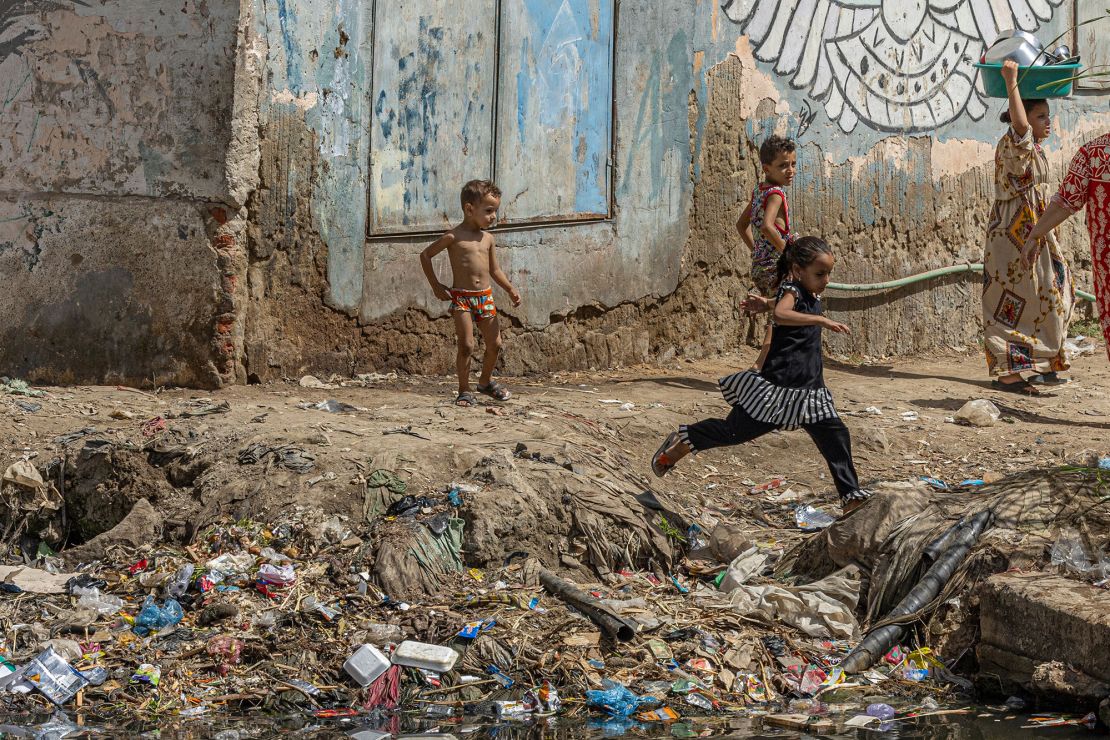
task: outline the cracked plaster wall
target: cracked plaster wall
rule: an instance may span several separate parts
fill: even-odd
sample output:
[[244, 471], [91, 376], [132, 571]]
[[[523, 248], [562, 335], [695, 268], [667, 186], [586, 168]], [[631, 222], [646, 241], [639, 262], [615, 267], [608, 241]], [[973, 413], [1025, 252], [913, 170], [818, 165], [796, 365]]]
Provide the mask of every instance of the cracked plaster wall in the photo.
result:
[[[366, 239], [373, 4], [346, 0], [271, 0], [154, 2], [143, 15], [125, 11], [121, 3], [54, 0], [8, 20], [0, 35], [0, 165], [0, 262], [24, 292], [0, 297], [0, 308], [17, 317], [0, 350], [5, 371], [40, 379], [212, 385], [319, 372], [399, 368], [419, 372], [450, 372], [454, 350], [451, 323], [423, 280], [416, 258], [428, 238]], [[979, 258], [991, 184], [992, 143], [1002, 134], [995, 103], [980, 117], [960, 116], [932, 130], [901, 134], [858, 123], [852, 131], [767, 62], [755, 61], [748, 33], [725, 12], [736, 2], [622, 0], [616, 32], [613, 217], [601, 223], [507, 230], [498, 234], [501, 262], [526, 299], [520, 310], [501, 300], [507, 373], [597, 367], [728, 352], [758, 336], [759, 328], [736, 309], [748, 286], [749, 257], [732, 227], [758, 177], [757, 144], [773, 130], [799, 140], [799, 175], [790, 195], [797, 230], [829, 238], [839, 254], [838, 281], [874, 281]], [[871, 297], [829, 296], [829, 312], [855, 327], [853, 336], [830, 338], [832, 352], [860, 355], [898, 354], [976, 343], [980, 308], [976, 280], [959, 277]], [[1058, 135], [1047, 147], [1057, 174], [1080, 142], [1110, 127], [1102, 101], [1080, 97], [1056, 105]], [[1066, 227], [1063, 240], [1082, 286], [1089, 284], [1089, 257], [1078, 219]]]
[[[598, 367], [730, 351], [753, 339], [760, 329], [736, 309], [748, 286], [749, 257], [732, 226], [758, 179], [757, 144], [772, 131], [793, 136], [800, 142], [800, 171], [790, 197], [797, 230], [825, 236], [839, 253], [837, 281], [862, 282], [884, 280], [959, 262], [978, 261], [991, 193], [993, 144], [1002, 133], [998, 100], [933, 129], [899, 134], [858, 123], [852, 132], [767, 63], [754, 60], [749, 37], [724, 11], [735, 3], [623, 0], [616, 33], [614, 216], [604, 223], [501, 231], [497, 236], [502, 265], [526, 301], [518, 310], [498, 297], [506, 340], [502, 364], [507, 373]], [[452, 323], [425, 283], [416, 258], [430, 238], [366, 238], [369, 131], [375, 120], [366, 103], [373, 34], [369, 6], [343, 0], [259, 0], [258, 35], [267, 40], [266, 80], [262, 96], [262, 185], [254, 202], [247, 351], [250, 372], [262, 378], [312, 371], [346, 372], [396, 368], [417, 372], [451, 373], [454, 349]], [[853, 336], [829, 338], [830, 351], [847, 355], [887, 355], [975, 345], [978, 340], [980, 307], [978, 279], [966, 275], [875, 296], [829, 296], [829, 312], [855, 327]], [[1078, 97], [1056, 105], [1058, 136], [1047, 145], [1057, 176], [1079, 143], [1110, 126], [1110, 118], [1097, 99]], [[1064, 241], [1081, 285], [1089, 285], [1090, 260], [1079, 219], [1064, 227]], [[1061, 29], [1067, 21], [1063, 8], [1049, 28]]]
[[178, 384], [212, 387], [242, 378], [238, 304], [245, 264], [236, 236], [244, 230], [236, 216], [254, 180], [240, 175], [251, 148], [232, 119], [240, 4], [227, 0], [150, 1], [138, 6], [116, 0], [0, 1], [0, 268], [10, 289], [0, 294], [0, 311], [9, 317], [0, 336], [0, 372], [42, 382], [113, 382], [143, 385]]

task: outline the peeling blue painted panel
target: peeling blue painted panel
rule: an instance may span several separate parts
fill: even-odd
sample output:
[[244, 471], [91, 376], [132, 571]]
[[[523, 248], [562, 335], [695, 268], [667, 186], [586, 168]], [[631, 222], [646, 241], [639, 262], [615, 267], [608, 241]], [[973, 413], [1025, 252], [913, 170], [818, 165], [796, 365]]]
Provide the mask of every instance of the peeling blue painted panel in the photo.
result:
[[497, 118], [497, 181], [503, 191], [502, 216], [507, 221], [539, 220], [565, 216], [608, 215], [609, 206], [609, 161], [612, 131], [612, 86], [613, 0], [505, 0], [502, 5], [499, 107]]
[[375, 18], [372, 105], [370, 206], [372, 231], [377, 233], [442, 228], [459, 216], [458, 191], [467, 180], [492, 176], [493, 113], [496, 60], [495, 36], [496, 0], [469, 0], [464, 13], [452, 5], [415, 0], [378, 3]]

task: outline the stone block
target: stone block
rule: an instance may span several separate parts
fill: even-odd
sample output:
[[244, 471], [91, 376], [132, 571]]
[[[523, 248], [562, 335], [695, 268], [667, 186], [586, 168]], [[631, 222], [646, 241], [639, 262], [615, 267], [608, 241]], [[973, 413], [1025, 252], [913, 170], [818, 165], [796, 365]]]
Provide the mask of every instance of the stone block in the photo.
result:
[[1110, 679], [1110, 594], [1085, 583], [1046, 573], [1004, 573], [992, 577], [983, 584], [980, 593], [980, 618], [981, 640], [978, 650], [980, 663], [979, 686], [993, 693], [1009, 693], [1018, 688], [1052, 700], [1096, 701], [1106, 696]]

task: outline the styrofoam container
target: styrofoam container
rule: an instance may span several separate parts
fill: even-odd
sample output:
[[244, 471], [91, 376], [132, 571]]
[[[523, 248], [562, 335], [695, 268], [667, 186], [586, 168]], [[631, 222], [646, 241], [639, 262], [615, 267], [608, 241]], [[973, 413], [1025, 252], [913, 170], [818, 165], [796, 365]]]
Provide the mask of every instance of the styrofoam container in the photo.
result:
[[356, 740], [389, 740], [394, 736], [390, 733], [376, 730], [365, 729], [361, 730], [353, 731], [347, 736]]
[[363, 644], [343, 665], [345, 671], [362, 687], [367, 687], [386, 671], [390, 666], [390, 660], [374, 646], [369, 644]]
[[397, 665], [420, 668], [440, 673], [445, 673], [451, 670], [458, 658], [458, 654], [450, 647], [412, 641], [404, 641], [395, 650], [392, 657], [392, 662]]

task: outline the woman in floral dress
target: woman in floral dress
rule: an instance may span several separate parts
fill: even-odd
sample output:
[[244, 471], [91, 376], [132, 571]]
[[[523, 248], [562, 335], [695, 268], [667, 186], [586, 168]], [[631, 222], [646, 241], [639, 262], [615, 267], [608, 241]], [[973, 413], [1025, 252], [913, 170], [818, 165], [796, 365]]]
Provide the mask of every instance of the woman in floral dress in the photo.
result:
[[[1009, 93], [1009, 109], [1001, 118], [1011, 126], [996, 148], [995, 167], [995, 202], [990, 214], [984, 260], [983, 311], [985, 353], [994, 388], [1033, 395], [1039, 393], [1033, 383], [1053, 384], [1063, 382], [1056, 374], [1069, 368], [1064, 345], [1074, 303], [1074, 288], [1070, 269], [1064, 260], [1054, 234], [1048, 231], [1042, 240], [1045, 248], [1030, 267], [1022, 261], [1022, 248], [1033, 225], [1045, 210], [1048, 193], [1048, 162], [1040, 144], [1051, 132], [1051, 118], [1046, 100], [1022, 100], [1017, 85], [1018, 66], [1008, 61], [1002, 71]], [[1026, 370], [1036, 374], [1029, 378], [1021, 376]]]
[[1025, 244], [1024, 256], [1027, 263], [1040, 259], [1041, 252], [1046, 243], [1046, 236], [1061, 223], [1085, 206], [1092, 258], [1095, 295], [1108, 355], [1110, 357], [1110, 131], [1084, 145], [1073, 158], [1066, 177], [1046, 210], [1030, 233]]

